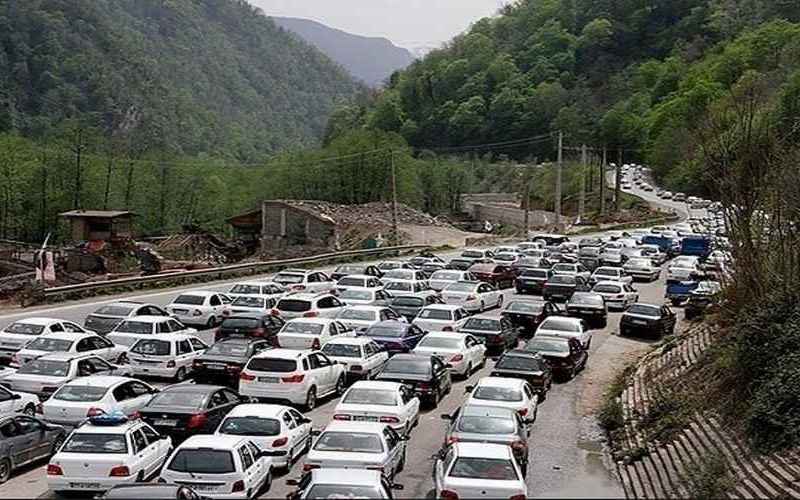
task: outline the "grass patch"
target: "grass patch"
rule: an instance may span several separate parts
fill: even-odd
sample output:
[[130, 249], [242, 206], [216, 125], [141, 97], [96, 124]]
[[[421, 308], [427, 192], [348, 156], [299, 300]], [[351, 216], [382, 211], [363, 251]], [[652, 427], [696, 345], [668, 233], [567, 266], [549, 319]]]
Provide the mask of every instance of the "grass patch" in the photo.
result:
[[609, 433], [619, 429], [623, 427], [624, 423], [622, 404], [619, 399], [627, 385], [629, 377], [634, 368], [634, 365], [630, 365], [616, 375], [606, 390], [603, 396], [603, 400], [597, 416], [599, 424]]
[[677, 433], [688, 425], [692, 412], [692, 406], [689, 400], [677, 392], [659, 393], [650, 405], [648, 413], [642, 416], [639, 422], [639, 430], [647, 435], [647, 441], [668, 442]]
[[689, 468], [685, 480], [688, 491], [689, 497], [694, 498], [723, 498], [726, 492], [730, 490], [733, 486], [733, 480], [729, 473], [726, 461], [720, 453], [717, 452], [705, 455], [696, 468]]

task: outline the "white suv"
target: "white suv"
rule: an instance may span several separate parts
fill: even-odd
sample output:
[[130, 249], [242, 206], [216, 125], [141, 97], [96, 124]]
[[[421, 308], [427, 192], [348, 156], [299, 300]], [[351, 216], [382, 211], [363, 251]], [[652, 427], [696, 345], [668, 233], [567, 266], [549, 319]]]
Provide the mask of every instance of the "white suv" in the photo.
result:
[[196, 337], [180, 334], [158, 334], [146, 339], [142, 339], [132, 346], [129, 352], [130, 365], [128, 367], [129, 372], [135, 376], [151, 376], [169, 378], [179, 381], [183, 381], [191, 370], [195, 359], [206, 351], [208, 346]]
[[222, 293], [210, 291], [192, 291], [182, 293], [167, 306], [167, 310], [171, 315], [185, 324], [205, 326], [212, 328], [218, 325], [230, 312], [231, 298]]
[[287, 321], [293, 319], [302, 317], [309, 318], [317, 317], [330, 318], [335, 318], [345, 306], [341, 300], [329, 293], [311, 294], [313, 293], [298, 293], [291, 294], [279, 300], [272, 312], [274, 314]]
[[239, 395], [266, 399], [288, 401], [293, 404], [303, 405], [310, 410], [316, 406], [317, 399], [331, 394], [340, 395], [345, 391], [345, 379], [344, 366], [332, 361], [323, 353], [306, 350], [302, 351], [278, 348], [263, 352], [251, 358], [240, 375]]
[[140, 316], [123, 320], [105, 337], [115, 344], [125, 346], [129, 348], [135, 344], [138, 340], [148, 338], [155, 334], [172, 333], [191, 335], [197, 335], [198, 331], [194, 328], [187, 327], [174, 318], [161, 316]]
[[272, 281], [283, 286], [290, 292], [307, 292], [311, 293], [328, 292], [333, 291], [336, 282], [323, 272], [298, 269], [287, 269], [277, 274]]
[[11, 357], [28, 343], [38, 336], [51, 333], [66, 332], [87, 333], [85, 329], [72, 322], [49, 318], [26, 318], [12, 323], [6, 326], [0, 333], [0, 364], [7, 364], [11, 362]]

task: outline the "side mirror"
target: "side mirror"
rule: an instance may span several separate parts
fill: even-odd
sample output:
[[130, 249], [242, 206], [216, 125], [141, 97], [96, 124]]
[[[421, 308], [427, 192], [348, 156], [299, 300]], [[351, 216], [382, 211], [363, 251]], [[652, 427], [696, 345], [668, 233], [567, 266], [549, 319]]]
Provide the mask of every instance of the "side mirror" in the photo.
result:
[[286, 485], [291, 486], [298, 486], [300, 481], [296, 479], [287, 479], [285, 482]]
[[394, 484], [394, 482], [391, 486], [391, 489], [394, 490], [401, 491], [404, 489], [404, 485], [400, 484]]
[[319, 436], [321, 433], [321, 431], [317, 430], [313, 430], [309, 433], [313, 436]]
[[473, 391], [475, 386], [471, 385], [467, 385], [464, 390], [466, 394]]
[[12, 393], [10, 399], [13, 400], [17, 400], [21, 399], [22, 396], [21, 395], [16, 393]]
[[441, 414], [440, 417], [443, 420], [452, 421], [452, 416], [448, 414]]

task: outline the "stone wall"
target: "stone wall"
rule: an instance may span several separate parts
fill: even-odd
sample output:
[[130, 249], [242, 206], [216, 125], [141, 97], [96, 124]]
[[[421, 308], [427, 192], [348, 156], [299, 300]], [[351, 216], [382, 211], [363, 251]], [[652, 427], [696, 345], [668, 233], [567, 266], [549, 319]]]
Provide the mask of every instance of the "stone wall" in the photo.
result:
[[[504, 206], [480, 203], [472, 203], [470, 213], [475, 220], [482, 221], [487, 220], [494, 224], [500, 223], [506, 225], [511, 225], [520, 227], [524, 227], [525, 211], [515, 208]], [[551, 212], [536, 210], [529, 211], [529, 228], [545, 227], [553, 225], [555, 221], [555, 214]]]
[[317, 215], [307, 210], [295, 207], [288, 203], [276, 201], [265, 201], [262, 207], [262, 248], [284, 248], [291, 245], [333, 246], [336, 235], [336, 228], [334, 223], [326, 218]]

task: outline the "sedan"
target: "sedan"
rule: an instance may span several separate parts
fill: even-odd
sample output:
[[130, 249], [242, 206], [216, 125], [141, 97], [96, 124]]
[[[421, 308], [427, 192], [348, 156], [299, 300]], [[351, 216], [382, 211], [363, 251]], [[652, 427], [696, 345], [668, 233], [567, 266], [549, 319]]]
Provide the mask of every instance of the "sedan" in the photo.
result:
[[666, 305], [661, 306], [648, 304], [636, 303], [629, 307], [627, 311], [621, 316], [619, 329], [621, 337], [633, 334], [643, 334], [654, 338], [658, 338], [665, 335], [673, 334], [677, 321], [675, 313]]
[[239, 296], [233, 296], [232, 299], [230, 314], [244, 314], [248, 313], [261, 314], [269, 314], [271, 310], [276, 306], [277, 300], [282, 296], [269, 297], [253, 295], [243, 295]]
[[379, 289], [383, 287], [383, 285], [379, 279], [374, 276], [353, 274], [355, 275], [348, 275], [341, 278], [336, 282], [336, 290], [339, 292], [350, 289], [356, 289], [360, 290], [365, 289]]
[[73, 353], [93, 354], [113, 363], [124, 363], [127, 359], [125, 346], [117, 346], [109, 340], [101, 336], [91, 333], [60, 332], [43, 335], [38, 337], [29, 343], [12, 357], [12, 363], [19, 366], [50, 353], [64, 352]]
[[478, 315], [469, 318], [459, 330], [462, 333], [468, 333], [482, 340], [487, 350], [493, 353], [501, 353], [507, 349], [516, 347], [518, 341], [519, 333], [518, 329], [514, 327], [510, 320], [501, 316]]
[[337, 281], [345, 276], [352, 275], [367, 275], [379, 278], [383, 276], [383, 271], [377, 266], [365, 264], [343, 264], [336, 268], [335, 271], [331, 274], [331, 278]]
[[87, 316], [84, 322], [84, 326], [88, 329], [102, 335], [110, 332], [122, 321], [129, 318], [140, 316], [169, 316], [166, 310], [159, 306], [130, 301], [121, 301], [104, 305], [91, 314]]
[[513, 287], [516, 274], [509, 264], [475, 264], [468, 270], [479, 280], [491, 284], [500, 289]]
[[522, 471], [514, 456], [512, 449], [506, 445], [481, 443], [456, 443], [435, 457], [434, 472], [435, 498], [447, 499], [466, 498], [479, 498], [483, 497], [521, 499], [527, 498], [527, 488]]
[[540, 323], [550, 316], [559, 314], [561, 311], [555, 303], [545, 301], [511, 300], [502, 311], [501, 316], [508, 319], [515, 328], [521, 333], [532, 336]]
[[287, 500], [299, 500], [329, 498], [369, 498], [393, 500], [393, 490], [403, 490], [403, 485], [391, 483], [380, 471], [351, 469], [345, 475], [336, 469], [314, 469], [299, 479], [290, 479], [285, 482], [290, 486], [297, 486], [296, 490], [287, 495]]
[[232, 387], [238, 387], [239, 376], [250, 357], [273, 347], [271, 342], [261, 338], [233, 337], [218, 342], [211, 346], [203, 353], [194, 359], [192, 369], [195, 383], [215, 383], [222, 384]]
[[348, 306], [341, 310], [337, 316], [337, 320], [350, 329], [357, 331], [364, 331], [373, 325], [380, 322], [392, 320], [407, 321], [391, 308], [384, 306]]
[[392, 295], [388, 292], [381, 288], [376, 289], [364, 288], [350, 288], [341, 291], [338, 295], [339, 299], [349, 306], [363, 305], [366, 306], [388, 306], [392, 300]]
[[451, 366], [451, 371], [458, 374], [465, 379], [469, 377], [475, 369], [479, 369], [485, 365], [486, 346], [483, 341], [471, 335], [460, 333], [438, 332], [431, 332], [425, 336], [413, 351], [416, 354], [436, 355]]
[[652, 260], [648, 258], [631, 258], [622, 266], [626, 273], [634, 278], [649, 281], [656, 281], [660, 276], [661, 272], [660, 267], [654, 264]]
[[446, 269], [446, 270], [437, 271], [432, 274], [429, 279], [429, 284], [432, 289], [440, 292], [449, 285], [461, 281], [474, 281], [472, 274], [466, 271], [462, 271]]
[[446, 364], [437, 356], [410, 354], [398, 354], [389, 359], [380, 373], [376, 376], [376, 380], [402, 383], [410, 386], [416, 396], [433, 407], [437, 406], [439, 402], [452, 389], [452, 381], [451, 374]]
[[535, 353], [543, 357], [551, 366], [555, 376], [568, 380], [574, 377], [577, 373], [585, 367], [588, 360], [588, 351], [583, 348], [579, 340], [544, 336], [542, 337], [535, 337], [526, 343], [524, 350], [530, 352]]
[[185, 324], [203, 326], [214, 329], [230, 312], [230, 304], [233, 300], [225, 294], [211, 291], [192, 291], [185, 292], [174, 299], [166, 308], [171, 315]]
[[639, 300], [639, 294], [631, 285], [622, 282], [608, 281], [601, 281], [594, 285], [592, 292], [603, 296], [609, 309], [624, 310]]
[[544, 399], [551, 387], [552, 383], [552, 370], [549, 364], [541, 355], [522, 349], [516, 349], [508, 352], [501, 356], [495, 365], [490, 375], [492, 377], [498, 377], [519, 378], [529, 383], [532, 389]]
[[569, 300], [566, 305], [566, 311], [568, 315], [583, 319], [589, 324], [597, 328], [605, 328], [607, 323], [608, 311], [604, 297], [600, 294], [589, 292], [576, 292]]
[[420, 401], [407, 386], [394, 382], [366, 381], [359, 381], [347, 390], [334, 410], [333, 420], [360, 422], [378, 422], [387, 424], [401, 435], [408, 436], [412, 428], [418, 424], [419, 419]]
[[329, 341], [323, 346], [322, 351], [330, 360], [344, 366], [348, 381], [364, 379], [370, 379], [380, 371], [389, 357], [388, 351], [370, 338], [362, 336], [363, 337], [338, 337]]
[[477, 281], [463, 281], [448, 285], [442, 291], [442, 297], [445, 303], [463, 307], [465, 310], [473, 312], [482, 312], [490, 308], [501, 307], [503, 302], [503, 293], [492, 285], [488, 283]]
[[443, 304], [444, 302], [438, 294], [430, 294], [423, 296], [418, 296], [402, 295], [393, 297], [388, 304], [391, 308], [410, 322], [415, 318], [424, 307], [435, 304]]
[[120, 412], [130, 417], [134, 415], [148, 403], [159, 390], [142, 381], [126, 377], [112, 376], [91, 376], [78, 378], [64, 385], [55, 392], [51, 398], [41, 404], [44, 421], [52, 423], [73, 426], [80, 425], [87, 417]]
[[545, 336], [565, 338], [577, 338], [585, 349], [589, 349], [592, 338], [592, 334], [583, 319], [560, 316], [551, 316], [541, 323], [534, 336]]
[[370, 339], [388, 352], [389, 356], [400, 353], [406, 353], [412, 350], [424, 336], [426, 332], [416, 325], [397, 321], [384, 321], [374, 325], [360, 334]]
[[274, 343], [277, 334], [283, 327], [286, 321], [279, 317], [271, 314], [256, 313], [237, 313], [225, 318], [215, 333], [215, 339], [217, 341], [233, 336], [239, 336], [266, 339]]
[[562, 275], [579, 276], [588, 281], [591, 274], [582, 264], [564, 263], [561, 263], [553, 265], [552, 270], [553, 274], [558, 275]]
[[596, 269], [595, 270], [589, 280], [589, 283], [593, 285], [601, 281], [616, 281], [624, 283], [631, 284], [633, 280], [633, 278], [625, 273], [624, 269], [620, 267], [603, 266]]
[[13, 390], [37, 395], [40, 399], [45, 400], [63, 385], [79, 377], [101, 374], [110, 375], [123, 375], [127, 372], [124, 367], [113, 365], [102, 359], [91, 354], [67, 353], [52, 353], [34, 360], [27, 363], [14, 373], [2, 380], [2, 384]]
[[8, 325], [0, 331], [0, 364], [4, 363], [9, 364], [13, 355], [36, 337], [53, 333], [65, 332], [86, 333], [86, 330], [74, 323], [51, 318], [47, 318], [35, 317], [17, 321]]
[[521, 295], [523, 294], [530, 293], [541, 294], [547, 281], [553, 276], [552, 272], [548, 269], [540, 268], [523, 269], [516, 279], [515, 286], [517, 293]]
[[542, 295], [545, 300], [556, 300], [567, 301], [575, 292], [586, 291], [590, 290], [587, 282], [582, 276], [574, 275], [561, 274], [559, 275], [554, 275], [545, 283]]
[[413, 324], [426, 331], [458, 331], [466, 322], [469, 316], [466, 310], [461, 307], [456, 305], [443, 304], [428, 306], [422, 309], [417, 317], [413, 320]]
[[468, 271], [475, 262], [475, 260], [468, 258], [459, 257], [450, 260], [445, 268], [448, 269], [462, 271]]
[[522, 379], [501, 377], [482, 377], [475, 386], [466, 386], [465, 391], [468, 395], [466, 403], [471, 404], [502, 407], [511, 409], [517, 412], [521, 417], [530, 419], [529, 424], [534, 422], [538, 413], [538, 397], [528, 382]]
[[6, 482], [11, 476], [12, 471], [34, 462], [46, 459], [55, 454], [64, 442], [67, 432], [63, 427], [51, 425], [31, 416], [23, 415], [0, 416], [0, 485]]

